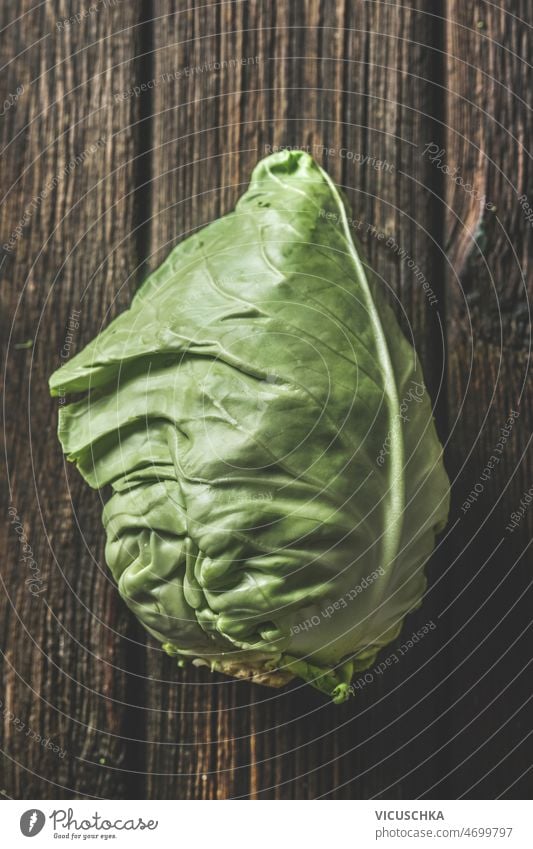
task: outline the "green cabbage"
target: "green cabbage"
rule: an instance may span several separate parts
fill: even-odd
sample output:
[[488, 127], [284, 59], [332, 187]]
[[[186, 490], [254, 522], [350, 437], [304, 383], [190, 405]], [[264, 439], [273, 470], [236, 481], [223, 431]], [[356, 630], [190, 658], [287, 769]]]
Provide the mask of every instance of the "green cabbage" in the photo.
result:
[[405, 615], [419, 605], [425, 587], [424, 566], [448, 517], [449, 487], [419, 362], [351, 240], [347, 206], [327, 174], [304, 152], [279, 152], [260, 162], [235, 210], [179, 244], [137, 292], [131, 306], [81, 352], [50, 377], [52, 395], [85, 394], [59, 410], [59, 436], [64, 451], [92, 488], [111, 485], [113, 492], [102, 513], [107, 537], [106, 558], [124, 601], [150, 632], [181, 665], [186, 661], [277, 687], [297, 675], [341, 703], [349, 694], [352, 675], [372, 664], [378, 651], [398, 635]]

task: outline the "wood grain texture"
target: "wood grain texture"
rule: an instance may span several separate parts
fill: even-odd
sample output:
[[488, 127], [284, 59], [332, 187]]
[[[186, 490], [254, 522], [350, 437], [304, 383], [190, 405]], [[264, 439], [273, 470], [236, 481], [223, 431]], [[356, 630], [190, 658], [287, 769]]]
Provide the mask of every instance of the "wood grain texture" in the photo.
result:
[[[532, 483], [530, 331], [531, 233], [522, 193], [533, 207], [530, 155], [531, 127], [527, 0], [503, 3], [414, 0], [309, 0], [194, 2], [115, 3], [61, 28], [57, 23], [73, 13], [68, 2], [7, 3], [0, 9], [3, 100], [22, 83], [25, 91], [0, 120], [3, 158], [0, 233], [4, 245], [28, 211], [21, 233], [2, 255], [2, 313], [8, 476], [0, 541], [5, 554], [0, 616], [3, 685], [0, 709], [3, 754], [0, 793], [13, 798], [389, 798], [524, 797], [531, 792], [531, 547], [533, 505], [511, 533], [504, 528]], [[63, 463], [55, 434], [57, 403], [48, 398], [46, 379], [62, 359], [72, 308], [81, 312], [66, 356], [76, 352], [125, 306], [147, 270], [155, 269], [178, 241], [233, 208], [257, 160], [281, 144], [307, 148], [343, 188], [353, 208], [353, 229], [422, 360], [455, 491], [450, 525], [429, 567], [429, 589], [422, 608], [408, 618], [402, 638], [431, 621], [437, 627], [383, 675], [373, 674], [354, 700], [336, 708], [310, 687], [294, 684], [278, 692], [191, 668], [179, 670], [125, 609], [104, 565], [100, 499]], [[47, 589], [32, 596], [11, 506], [20, 520]], [[67, 750], [63, 759], [22, 735], [14, 718]], [[494, 469], [482, 478], [511, 410], [519, 411]], [[484, 490], [464, 512], [461, 506], [481, 479]]]
[[[532, 789], [531, 700], [531, 640], [533, 511], [528, 507], [516, 528], [505, 530], [533, 482], [531, 332], [533, 230], [519, 199], [525, 194], [531, 204], [532, 174], [531, 165], [532, 111], [525, 101], [531, 88], [529, 3], [500, 4], [477, 2], [468, 6], [454, 1], [449, 4], [446, 38], [448, 77], [447, 131], [443, 155], [431, 164], [449, 169], [444, 175], [444, 195], [449, 207], [446, 219], [449, 308], [449, 427], [448, 466], [453, 477], [455, 507], [451, 517], [460, 520], [448, 542], [448, 568], [445, 585], [450, 605], [441, 619], [451, 639], [447, 660], [450, 686], [442, 708], [449, 709], [449, 732], [442, 792], [479, 798], [494, 797], [529, 798]], [[510, 428], [506, 425], [513, 410], [519, 414]]]
[[[129, 718], [127, 708], [130, 621], [104, 568], [100, 497], [87, 488], [73, 469], [67, 474], [55, 434], [58, 402], [48, 397], [48, 375], [92, 337], [99, 327], [128, 303], [136, 268], [135, 219], [132, 189], [135, 160], [135, 103], [114, 104], [112, 92], [123, 87], [135, 54], [135, 13], [125, 4], [109, 7], [65, 29], [57, 25], [72, 13], [71, 3], [40, 4], [26, 2], [1, 5], [3, 85], [5, 96], [23, 84], [24, 92], [2, 119], [2, 200], [0, 226], [4, 246], [1, 269], [3, 363], [8, 487], [2, 492], [3, 587], [0, 618], [2, 657], [2, 769], [0, 789], [9, 798], [120, 797], [128, 792], [128, 774], [119, 770], [127, 763]], [[35, 735], [50, 739], [64, 753], [48, 750]], [[18, 516], [26, 536], [22, 546], [16, 531]], [[27, 584], [37, 568], [43, 584]], [[23, 222], [20, 235], [9, 241], [19, 222]], [[80, 314], [68, 326], [73, 309]], [[18, 346], [33, 339], [33, 347]]]

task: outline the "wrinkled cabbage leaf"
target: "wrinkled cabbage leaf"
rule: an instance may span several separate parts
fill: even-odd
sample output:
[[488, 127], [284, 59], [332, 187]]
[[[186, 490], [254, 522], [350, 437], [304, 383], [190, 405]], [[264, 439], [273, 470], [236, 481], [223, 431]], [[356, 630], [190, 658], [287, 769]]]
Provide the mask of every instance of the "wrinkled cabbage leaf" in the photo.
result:
[[348, 695], [353, 674], [371, 665], [380, 649], [398, 636], [405, 615], [419, 605], [425, 588], [424, 567], [448, 516], [449, 485], [419, 362], [351, 237], [348, 205], [323, 169], [305, 152], [275, 152], [256, 165], [249, 187], [233, 211], [180, 243], [135, 294], [131, 305], [85, 348], [50, 377], [53, 395], [84, 394], [59, 411], [59, 437], [65, 453], [92, 488], [113, 487], [102, 516], [107, 536], [106, 559], [125, 603], [171, 656], [222, 672], [278, 687], [294, 677], [302, 678], [341, 703]]

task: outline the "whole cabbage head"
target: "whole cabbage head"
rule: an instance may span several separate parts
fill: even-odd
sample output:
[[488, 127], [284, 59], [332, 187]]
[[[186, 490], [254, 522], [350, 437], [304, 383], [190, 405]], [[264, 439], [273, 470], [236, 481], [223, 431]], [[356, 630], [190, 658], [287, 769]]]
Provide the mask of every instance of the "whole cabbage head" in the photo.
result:
[[405, 615], [419, 605], [425, 588], [424, 567], [448, 515], [449, 487], [419, 362], [353, 242], [347, 205], [325, 171], [305, 152], [277, 152], [260, 162], [235, 210], [179, 244], [137, 292], [130, 307], [49, 379], [52, 395], [85, 394], [59, 411], [59, 437], [65, 452], [92, 488], [113, 487], [102, 517], [107, 535], [106, 558], [125, 603], [172, 657], [277, 687], [298, 676], [341, 703], [348, 696], [353, 674], [371, 665], [380, 649], [398, 636]]

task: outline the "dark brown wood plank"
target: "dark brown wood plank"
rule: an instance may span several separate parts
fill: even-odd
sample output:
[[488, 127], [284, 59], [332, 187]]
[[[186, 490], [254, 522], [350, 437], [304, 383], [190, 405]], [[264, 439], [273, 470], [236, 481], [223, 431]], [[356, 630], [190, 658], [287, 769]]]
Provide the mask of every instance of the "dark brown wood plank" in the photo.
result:
[[[68, 2], [25, 3], [4, 2], [0, 10], [3, 101], [21, 85], [24, 91], [1, 118], [2, 166], [0, 228], [2, 244], [1, 282], [7, 473], [7, 485], [2, 494], [2, 549], [4, 553], [0, 620], [2, 657], [2, 795], [15, 798], [125, 797], [134, 790], [127, 771], [132, 728], [126, 706], [137, 680], [126, 672], [136, 662], [131, 621], [112, 586], [104, 564], [100, 497], [88, 489], [74, 469], [66, 470], [56, 435], [57, 401], [48, 397], [47, 381], [50, 373], [94, 336], [105, 322], [127, 304], [134, 285], [137, 258], [133, 196], [137, 103], [133, 100], [115, 101], [113, 94], [130, 87], [135, 52], [137, 13], [130, 3], [99, 5], [79, 21], [63, 22], [74, 13]], [[47, 739], [61, 751], [47, 749]]]
[[[449, 693], [443, 700], [442, 711], [448, 711], [449, 727], [442, 740], [446, 757], [440, 782], [434, 778], [435, 793], [476, 798], [529, 798], [532, 789], [531, 696], [531, 622], [532, 598], [531, 581], [533, 510], [519, 504], [533, 484], [531, 334], [533, 214], [528, 222], [526, 203], [532, 204], [531, 147], [533, 120], [528, 96], [532, 86], [530, 4], [526, 1], [466, 4], [451, 0], [447, 28], [448, 78], [447, 132], [443, 152], [427, 151], [433, 167], [443, 170], [445, 196], [450, 208], [446, 219], [449, 305], [449, 466], [456, 483], [452, 518], [459, 522], [450, 541], [445, 586], [449, 598], [440, 623], [449, 635], [450, 645], [444, 672], [449, 675]], [[507, 529], [514, 513], [520, 515], [517, 527]]]
[[[396, 309], [416, 339], [433, 391], [439, 386], [441, 341], [438, 334], [442, 297], [431, 190], [433, 171], [420, 154], [419, 142], [432, 132], [435, 95], [430, 83], [439, 73], [434, 17], [424, 13], [432, 4], [303, 2], [297, 4], [283, 1], [275, 4], [230, 2], [208, 6], [195, 2], [189, 10], [176, 3], [155, 3], [154, 21], [153, 156], [151, 267], [155, 267], [178, 240], [231, 208], [245, 187], [254, 163], [278, 144], [306, 146], [346, 190], [362, 227], [356, 231], [396, 302]], [[403, 679], [431, 656], [431, 637], [416, 656], [361, 692], [360, 697], [337, 709], [308, 687], [297, 686], [278, 692], [210, 676], [203, 671], [179, 670], [150, 643], [148, 669], [156, 682], [149, 687], [148, 795], [160, 798], [222, 798], [242, 796], [288, 798], [370, 796], [393, 784], [392, 796], [413, 795], [427, 785], [427, 772], [420, 768], [404, 789], [400, 780], [436, 747], [434, 729], [412, 740], [414, 730], [437, 710], [434, 696], [417, 705], [440, 675], [436, 664], [407, 687]], [[438, 303], [432, 306], [407, 263], [411, 257], [430, 280]], [[430, 594], [424, 610], [409, 618], [412, 631], [436, 614], [435, 596]], [[243, 58], [248, 62], [242, 67], [208, 68], [209, 64]], [[400, 746], [393, 770], [387, 756]], [[390, 236], [399, 249], [384, 247]]]

